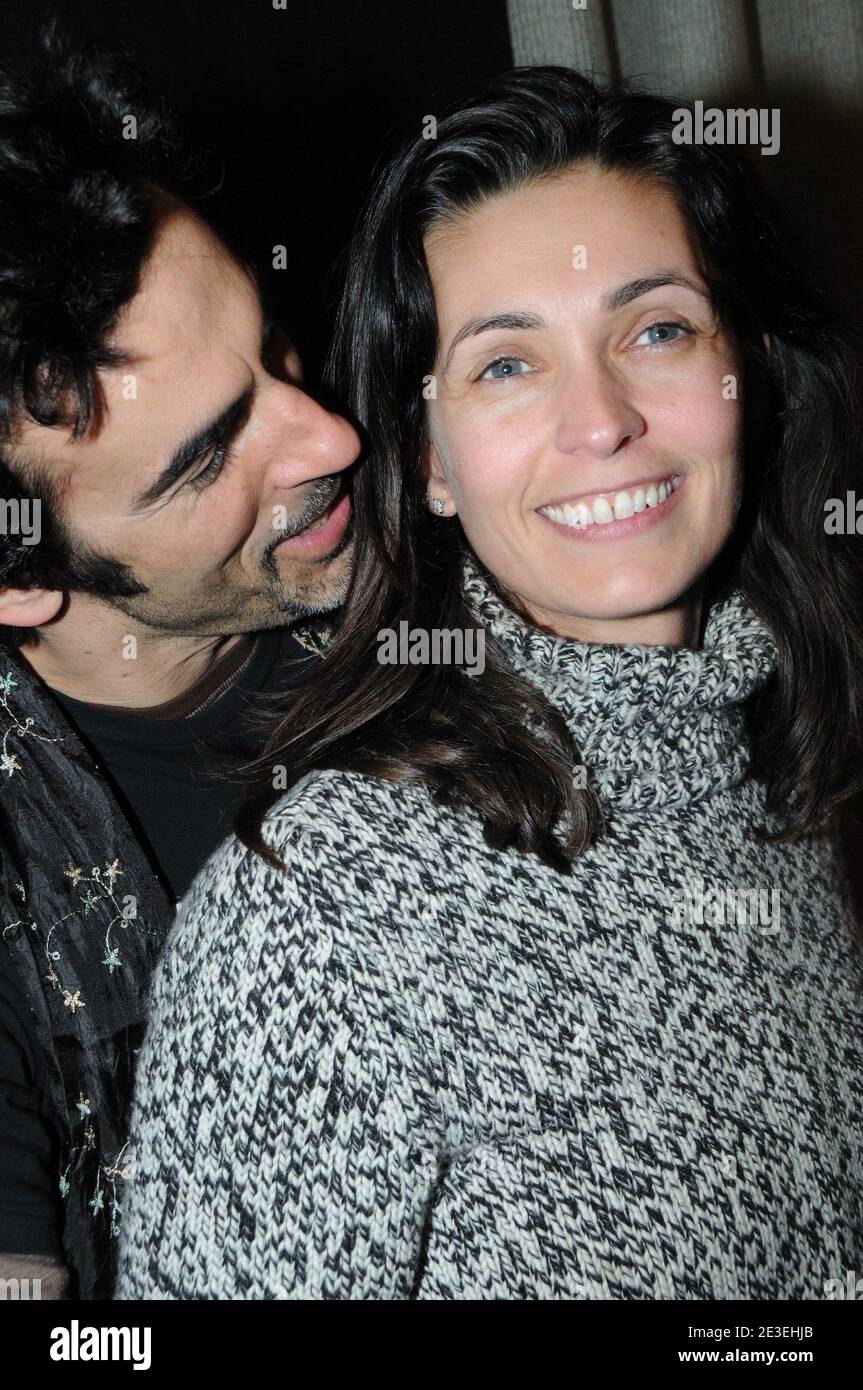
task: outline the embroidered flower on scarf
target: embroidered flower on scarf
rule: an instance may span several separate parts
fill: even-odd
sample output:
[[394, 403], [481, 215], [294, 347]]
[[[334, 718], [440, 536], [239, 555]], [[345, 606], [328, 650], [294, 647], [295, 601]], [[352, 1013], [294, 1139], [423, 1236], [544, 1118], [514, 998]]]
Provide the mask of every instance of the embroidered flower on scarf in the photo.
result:
[[[136, 867], [134, 846], [120, 859], [116, 852], [129, 836], [122, 820], [103, 837], [87, 840], [87, 828], [71, 815], [73, 834], [64, 846], [62, 834], [49, 835], [51, 850], [38, 844], [40, 873], [33, 884], [11, 880], [7, 886], [11, 901], [0, 920], [0, 936], [14, 936], [13, 927], [33, 933], [44, 963], [41, 988], [58, 1017], [87, 1010], [75, 1024], [81, 1029], [83, 1043], [96, 1052], [100, 1040], [94, 1038], [92, 972], [99, 962], [109, 973], [147, 971], [153, 944], [164, 936], [171, 914], [159, 891], [151, 894], [146, 885], [153, 883], [142, 860]], [[77, 1220], [88, 1205], [90, 1235], [80, 1230], [76, 1239], [91, 1243], [102, 1269], [106, 1268], [107, 1239], [118, 1235], [120, 1206], [116, 1189], [131, 1171], [127, 1154], [112, 1155], [105, 1167], [102, 1146], [121, 1118], [108, 1106], [97, 1130], [91, 1107], [93, 1059], [77, 1061], [67, 1059], [61, 1068], [68, 1101], [64, 1116], [66, 1133], [57, 1172], [59, 1195], [64, 1202], [73, 1202]], [[59, 749], [61, 764], [70, 741], [73, 759], [83, 759], [83, 753], [35, 681], [7, 667], [0, 670], [0, 783], [11, 782], [7, 795], [12, 799], [37, 787], [45, 769], [37, 753], [46, 745]], [[82, 940], [85, 946], [85, 971], [65, 975], [71, 963], [70, 944]], [[70, 788], [94, 775], [85, 759], [65, 769]], [[127, 934], [122, 954], [112, 938], [122, 928]], [[68, 1031], [68, 1020], [56, 1019], [60, 1035]], [[117, 885], [121, 876], [129, 886], [124, 899]], [[148, 910], [137, 910], [143, 894]], [[106, 984], [108, 989], [119, 987], [121, 979]]]

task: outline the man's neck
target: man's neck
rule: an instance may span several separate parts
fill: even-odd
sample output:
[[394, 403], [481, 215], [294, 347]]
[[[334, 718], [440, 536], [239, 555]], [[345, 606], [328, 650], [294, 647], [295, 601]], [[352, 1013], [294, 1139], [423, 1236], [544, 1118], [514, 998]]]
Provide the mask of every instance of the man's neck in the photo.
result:
[[21, 654], [37, 674], [53, 690], [86, 703], [144, 709], [178, 699], [204, 678], [216, 660], [223, 658], [241, 639], [241, 635], [201, 636], [156, 633], [103, 604], [79, 597], [59, 621], [39, 629], [39, 643], [21, 648]]

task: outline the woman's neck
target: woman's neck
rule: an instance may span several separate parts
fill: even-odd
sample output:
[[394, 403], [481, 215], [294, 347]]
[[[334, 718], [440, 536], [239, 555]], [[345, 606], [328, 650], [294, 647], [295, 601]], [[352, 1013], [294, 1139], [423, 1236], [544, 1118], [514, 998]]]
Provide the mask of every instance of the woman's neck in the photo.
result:
[[599, 644], [687, 647], [696, 650], [701, 646], [704, 591], [704, 580], [700, 580], [679, 598], [661, 609], [646, 613], [637, 612], [619, 617], [585, 617], [546, 609], [520, 600], [520, 607], [525, 619], [544, 631], [566, 639]]

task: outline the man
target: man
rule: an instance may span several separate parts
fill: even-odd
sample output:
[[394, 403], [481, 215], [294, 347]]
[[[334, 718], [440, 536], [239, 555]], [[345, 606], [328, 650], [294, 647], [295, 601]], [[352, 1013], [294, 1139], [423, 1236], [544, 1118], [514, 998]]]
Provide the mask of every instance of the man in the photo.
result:
[[127, 63], [94, 49], [75, 51], [48, 35], [42, 59], [28, 74], [0, 85], [0, 557], [0, 1075], [0, 1278], [41, 1277], [41, 1296], [110, 1296], [113, 1246], [122, 1211], [124, 1124], [147, 981], [177, 901], [230, 826], [242, 789], [233, 773], [256, 747], [251, 715], [255, 696], [289, 691], [325, 634], [296, 622], [337, 608], [347, 589], [351, 544], [350, 467], [360, 451], [356, 432], [301, 389], [297, 355], [264, 315], [254, 277], [189, 205], [170, 120]]

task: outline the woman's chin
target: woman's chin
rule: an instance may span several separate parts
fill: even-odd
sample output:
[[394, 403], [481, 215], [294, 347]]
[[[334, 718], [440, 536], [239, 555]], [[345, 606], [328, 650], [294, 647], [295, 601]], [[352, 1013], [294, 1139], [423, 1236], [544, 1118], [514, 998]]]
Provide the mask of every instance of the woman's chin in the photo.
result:
[[684, 617], [688, 596], [694, 596], [701, 576], [682, 566], [678, 578], [666, 562], [657, 561], [654, 566], [620, 568], [607, 575], [597, 574], [594, 568], [563, 583], [558, 575], [554, 584], [548, 584], [548, 563], [534, 580], [519, 587], [509, 583], [506, 587], [520, 595], [523, 612], [539, 627], [576, 640], [678, 645], [686, 640], [689, 626]]

